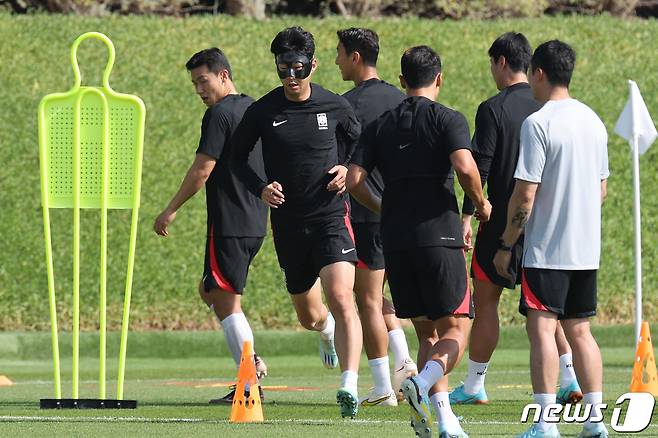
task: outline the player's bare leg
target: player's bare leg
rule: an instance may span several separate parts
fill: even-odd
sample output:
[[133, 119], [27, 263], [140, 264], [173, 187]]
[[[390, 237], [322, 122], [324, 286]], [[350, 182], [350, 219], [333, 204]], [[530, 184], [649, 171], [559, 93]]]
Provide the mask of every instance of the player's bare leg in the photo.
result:
[[327, 368], [335, 368], [338, 364], [338, 358], [334, 344], [335, 321], [322, 300], [322, 289], [319, 277], [310, 289], [305, 292], [291, 295], [291, 299], [295, 308], [299, 322], [302, 326], [308, 330], [319, 332], [320, 338], [320, 356], [324, 366]]
[[[574, 319], [566, 319], [561, 321], [565, 333], [573, 350], [573, 362], [578, 380], [581, 383], [584, 394], [582, 400], [584, 404], [596, 405], [602, 403], [603, 399], [602, 392], [603, 368], [600, 350], [596, 341], [591, 332], [589, 320], [586, 318], [576, 318]], [[595, 436], [593, 431], [597, 431], [602, 432], [606, 428], [601, 428], [601, 424], [592, 424], [588, 419], [584, 425], [584, 432], [591, 431], [587, 436]]]
[[[539, 404], [543, 409], [548, 405], [556, 402], [556, 386], [559, 370], [558, 350], [555, 341], [555, 333], [558, 322], [555, 314], [543, 311], [529, 309], [527, 313], [526, 328], [530, 345], [530, 365], [531, 379], [535, 403]], [[552, 426], [541, 419], [534, 427], [542, 432], [552, 430]]]
[[337, 400], [341, 406], [341, 416], [355, 417], [358, 407], [357, 382], [360, 356], [363, 343], [362, 330], [361, 325], [354, 301], [353, 291], [354, 285], [355, 265], [349, 262], [337, 262], [323, 267], [320, 271], [320, 278], [327, 302], [335, 321], [335, 344], [342, 373], [341, 380], [341, 387], [337, 395]]
[[[450, 406], [447, 375], [459, 361], [464, 352], [470, 328], [470, 321], [468, 317], [451, 315], [439, 319], [433, 322], [433, 328], [439, 339], [430, 347], [423, 357], [419, 356], [419, 366], [424, 361], [421, 372], [415, 377], [405, 380], [402, 386], [405, 396], [412, 407], [412, 424], [417, 433], [426, 434], [429, 418], [429, 409], [425, 410], [425, 405], [430, 402], [435, 408], [439, 421], [439, 432], [457, 436], [465, 435], [459, 423]], [[419, 327], [423, 334], [424, 351], [431, 343], [427, 326]], [[418, 321], [414, 321], [415, 327], [419, 330]], [[422, 401], [429, 394], [429, 400]]]
[[474, 292], [473, 297], [476, 310], [473, 322], [469, 344], [468, 373], [463, 385], [457, 386], [450, 395], [450, 401], [454, 404], [483, 404], [489, 402], [484, 387], [486, 374], [490, 360], [497, 345], [500, 328], [498, 307], [503, 288], [491, 282], [473, 279]]
[[367, 396], [359, 400], [362, 405], [397, 406], [397, 400], [391, 384], [388, 354], [388, 340], [387, 329], [382, 310], [383, 298], [384, 270], [375, 270], [356, 268], [354, 290], [363, 332], [363, 342], [374, 383], [374, 387]]
[[582, 400], [583, 394], [577, 380], [574, 368], [573, 361], [572, 350], [566, 337], [560, 320], [556, 328], [555, 339], [559, 356], [560, 368], [560, 386], [557, 395], [557, 403], [563, 404], [570, 403], [574, 404]]

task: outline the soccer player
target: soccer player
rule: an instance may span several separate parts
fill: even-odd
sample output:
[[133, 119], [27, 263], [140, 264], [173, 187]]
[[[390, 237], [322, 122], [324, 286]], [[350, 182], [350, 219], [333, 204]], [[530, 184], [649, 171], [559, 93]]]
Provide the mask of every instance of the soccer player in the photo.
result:
[[[375, 387], [360, 401], [361, 405], [396, 406], [401, 383], [406, 378], [417, 373], [416, 365], [409, 356], [406, 339], [390, 303], [383, 297], [383, 286], [385, 281], [384, 260], [380, 231], [379, 215], [369, 210], [357, 202], [351, 202], [351, 220], [353, 228], [358, 259], [354, 288], [363, 330], [364, 344]], [[379, 79], [376, 66], [379, 50], [379, 36], [370, 29], [350, 28], [337, 31], [338, 40], [336, 61], [343, 80], [352, 82], [356, 86], [343, 95], [352, 106], [364, 129], [384, 112], [397, 106], [406, 96], [395, 87]], [[381, 197], [383, 182], [377, 169], [373, 169], [366, 180], [368, 187]], [[394, 381], [392, 386], [390, 377], [387, 350], [389, 338], [396, 355]], [[382, 311], [385, 304], [389, 316], [385, 319]], [[390, 320], [391, 328], [387, 326], [386, 319]]]
[[[368, 127], [362, 136], [348, 173], [348, 187], [358, 200], [376, 212], [381, 210], [382, 239], [388, 279], [397, 315], [414, 321], [421, 349], [417, 363], [425, 368], [417, 375], [402, 382], [403, 392], [412, 409], [412, 425], [419, 436], [428, 438], [431, 434], [430, 415], [427, 400], [428, 391], [439, 420], [439, 436], [466, 436], [450, 407], [446, 376], [459, 360], [465, 347], [473, 310], [464, 254], [459, 214], [454, 188], [454, 171], [464, 190], [474, 202], [478, 218], [487, 221], [492, 207], [483, 195], [479, 174], [470, 150], [470, 137], [467, 122], [462, 114], [435, 102], [442, 83], [440, 58], [429, 46], [416, 46], [405, 51], [401, 60], [401, 83], [408, 97], [396, 108], [385, 113]], [[365, 185], [366, 177], [376, 166], [381, 173], [386, 188], [381, 199]]]
[[[271, 219], [275, 249], [299, 321], [304, 328], [320, 333], [320, 356], [326, 367], [335, 368], [339, 361], [343, 379], [337, 397], [343, 417], [354, 417], [358, 409], [357, 379], [362, 340], [362, 331], [353, 296], [354, 274], [357, 259], [349, 218], [349, 205], [344, 194], [348, 160], [360, 135], [360, 124], [348, 102], [343, 98], [311, 82], [312, 74], [317, 67], [317, 60], [314, 56], [315, 44], [312, 34], [299, 27], [290, 27], [279, 32], [270, 45], [275, 59], [275, 67], [282, 84], [254, 103], [246, 112], [234, 138], [236, 146], [235, 163], [242, 167], [243, 178], [253, 192], [272, 208]], [[252, 173], [247, 163], [247, 156], [261, 138], [267, 182]], [[323, 288], [331, 314], [322, 302], [321, 289]]]
[[[230, 161], [233, 146], [232, 136], [245, 111], [254, 102], [251, 97], [238, 93], [232, 79], [231, 67], [227, 58], [219, 48], [209, 48], [194, 54], [186, 64], [197, 94], [208, 108], [204, 115], [201, 126], [201, 135], [195, 158], [177, 192], [166, 208], [155, 220], [154, 230], [157, 234], [166, 237], [180, 207], [200, 190], [202, 186], [206, 185], [207, 231], [204, 271], [199, 287], [199, 293], [203, 301], [213, 310], [223, 329], [228, 347], [237, 366], [239, 366], [244, 341], [254, 342], [253, 333], [241, 307], [241, 297], [246, 283], [249, 266], [262, 244], [266, 229], [267, 209], [237, 178]], [[259, 143], [249, 157], [250, 165], [260, 174], [264, 174], [261, 148]], [[263, 360], [256, 355], [256, 367], [260, 378], [267, 374], [267, 369]], [[211, 403], [232, 403], [235, 388], [222, 399], [213, 399]]]
[[[544, 407], [556, 401], [555, 387], [558, 373], [558, 355], [554, 335], [559, 319], [573, 351], [575, 370], [584, 393], [583, 403], [595, 405], [602, 402], [602, 361], [598, 346], [590, 331], [589, 317], [596, 314], [597, 277], [600, 255], [601, 227], [601, 206], [606, 194], [606, 180], [609, 175], [606, 128], [594, 111], [569, 95], [569, 88], [576, 57], [572, 48], [564, 42], [553, 40], [539, 45], [532, 56], [530, 82], [535, 98], [545, 105], [524, 121], [521, 130], [519, 158], [515, 173], [516, 184], [508, 205], [508, 219], [494, 262], [499, 275], [509, 278], [510, 250], [525, 230], [523, 253], [522, 292], [519, 309], [527, 317], [526, 326], [530, 344], [530, 369], [535, 402]], [[556, 425], [545, 423], [542, 419], [519, 437], [560, 437]], [[591, 423], [588, 418], [579, 437], [608, 437], [607, 431], [603, 423]]]
[[[517, 284], [521, 284], [521, 264], [523, 241], [522, 236], [511, 249], [510, 279], [498, 275], [493, 264], [493, 258], [498, 249], [498, 240], [504, 230], [507, 219], [507, 207], [514, 185], [513, 175], [518, 158], [519, 140], [521, 125], [526, 117], [541, 108], [541, 104], [534, 99], [526, 75], [532, 54], [532, 50], [525, 36], [519, 33], [509, 32], [498, 37], [489, 48], [491, 74], [500, 93], [481, 103], [477, 111], [474, 135], [472, 142], [473, 152], [483, 183], [487, 184], [488, 197], [492, 205], [492, 215], [490, 221], [479, 226], [471, 266], [474, 290], [473, 298], [476, 310], [469, 343], [468, 375], [463, 384], [455, 389], [449, 396], [452, 404], [479, 404], [488, 402], [484, 383], [490, 360], [497, 343], [499, 334], [498, 305], [503, 288], [514, 289]], [[556, 341], [560, 355], [561, 383], [557, 398], [560, 403], [577, 403], [582, 397], [573, 368], [571, 350], [559, 323], [556, 332]], [[462, 222], [464, 238], [467, 248], [471, 247], [473, 205], [469, 198], [465, 196], [462, 213]]]

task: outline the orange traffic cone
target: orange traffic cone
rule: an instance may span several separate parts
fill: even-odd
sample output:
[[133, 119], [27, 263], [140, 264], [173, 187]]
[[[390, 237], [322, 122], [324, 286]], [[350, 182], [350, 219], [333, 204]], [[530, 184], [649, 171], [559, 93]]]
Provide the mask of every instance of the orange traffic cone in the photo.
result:
[[630, 390], [632, 392], [645, 392], [650, 393], [655, 396], [658, 396], [658, 377], [653, 350], [648, 322], [643, 322], [641, 327], [640, 338], [638, 344], [632, 375]]
[[[230, 418], [230, 422], [260, 422], [264, 421], [258, 380], [256, 376], [256, 370], [254, 360], [254, 352], [250, 341], [245, 341], [243, 347], [241, 360], [238, 372], [237, 383], [232, 406]], [[245, 397], [245, 389], [248, 388], [248, 397]]]
[[0, 387], [7, 386], [12, 386], [13, 384], [13, 382], [7, 377], [3, 375], [0, 375]]

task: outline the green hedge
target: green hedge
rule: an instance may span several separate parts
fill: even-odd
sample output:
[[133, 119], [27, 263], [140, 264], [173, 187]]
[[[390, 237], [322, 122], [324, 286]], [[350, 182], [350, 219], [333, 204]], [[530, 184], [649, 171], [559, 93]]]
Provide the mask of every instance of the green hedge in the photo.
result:
[[[257, 98], [279, 84], [268, 49], [273, 35], [284, 26], [300, 24], [316, 34], [319, 68], [314, 80], [337, 92], [345, 92], [351, 85], [343, 82], [334, 64], [336, 29], [354, 25], [368, 25], [380, 33], [382, 44], [380, 71], [384, 79], [396, 84], [401, 51], [411, 45], [427, 43], [439, 50], [444, 62], [445, 84], [440, 101], [463, 112], [473, 128], [474, 113], [480, 101], [497, 92], [490, 77], [486, 51], [496, 35], [512, 29], [526, 33], [533, 45], [555, 37], [571, 42], [579, 54], [572, 89], [574, 95], [593, 107], [603, 119], [610, 132], [611, 175], [604, 219], [599, 322], [628, 322], [632, 320], [634, 288], [631, 172], [629, 147], [611, 131], [627, 97], [626, 79], [635, 78], [654, 117], [658, 115], [657, 21], [624, 20], [608, 17], [571, 17], [513, 20], [442, 22], [414, 19], [357, 20], [296, 18], [288, 17], [260, 22], [223, 16], [184, 19], [145, 17], [82, 18], [71, 16], [14, 16], [0, 13], [0, 103], [0, 206], [0, 329], [45, 330], [49, 325], [40, 200], [36, 115], [37, 104], [45, 94], [68, 89], [73, 81], [68, 58], [70, 45], [81, 32], [94, 30], [106, 33], [115, 42], [117, 58], [110, 82], [116, 90], [140, 95], [146, 103], [147, 115], [142, 201], [135, 270], [132, 328], [200, 329], [217, 325], [197, 296], [197, 285], [202, 272], [205, 226], [204, 197], [201, 193], [182, 208], [167, 240], [152, 233], [153, 220], [174, 193], [194, 155], [204, 107], [194, 93], [183, 63], [198, 49], [216, 45], [226, 50], [232, 62], [238, 89]], [[259, 328], [296, 326], [294, 315], [269, 237], [252, 267], [244, 303], [253, 325]], [[655, 318], [658, 281], [657, 213], [658, 146], [642, 157], [645, 312], [650, 320]], [[97, 212], [83, 211], [82, 263], [85, 270], [81, 283], [83, 327], [94, 328], [97, 320], [99, 221]], [[130, 218], [128, 212], [114, 211], [110, 215], [109, 289], [110, 327], [119, 326]], [[52, 214], [57, 288], [62, 326], [68, 329], [71, 315], [71, 211], [55, 210]], [[106, 56], [103, 45], [91, 42], [79, 47], [83, 84], [99, 83]], [[521, 322], [516, 309], [517, 294], [506, 292], [501, 307], [505, 322]]]

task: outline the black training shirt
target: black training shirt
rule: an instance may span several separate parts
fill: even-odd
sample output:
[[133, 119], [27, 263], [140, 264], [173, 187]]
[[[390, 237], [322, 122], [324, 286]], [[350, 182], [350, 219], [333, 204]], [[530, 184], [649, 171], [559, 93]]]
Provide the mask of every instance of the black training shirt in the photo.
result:
[[[528, 116], [541, 108], [541, 104], [534, 99], [530, 87], [527, 83], [518, 83], [503, 89], [500, 93], [481, 103], [476, 113], [475, 128], [472, 143], [473, 154], [481, 176], [483, 187], [486, 181], [488, 197], [492, 205], [492, 216], [490, 220], [491, 224], [504, 227], [507, 219], [507, 208], [514, 186], [514, 174], [519, 155], [520, 131], [522, 123]], [[464, 214], [473, 214], [474, 208], [471, 200], [465, 195], [463, 209]]]
[[[245, 111], [253, 102], [252, 98], [243, 94], [227, 96], [206, 110], [202, 121], [200, 142], [196, 152], [205, 154], [217, 160], [215, 165], [206, 183], [206, 195], [208, 222], [213, 224], [215, 235], [238, 237], [261, 237], [266, 234], [267, 208], [259, 199], [251, 194], [243, 183], [239, 181], [231, 165], [230, 156], [233, 146], [233, 135]], [[257, 174], [264, 175], [261, 145], [257, 143], [248, 157], [248, 162]]]
[[462, 114], [424, 97], [408, 97], [396, 108], [385, 113], [367, 128], [351, 161], [369, 172], [375, 167], [379, 167], [385, 186], [382, 201], [382, 238], [385, 252], [433, 246], [463, 247], [463, 241], [458, 207], [454, 189], [454, 174], [449, 157], [451, 153], [459, 149], [470, 149], [470, 137], [467, 122]]
[[[353, 107], [357, 117], [361, 123], [363, 131], [374, 121], [386, 111], [393, 109], [405, 99], [405, 95], [394, 86], [379, 79], [374, 78], [362, 82], [357, 86], [347, 92], [343, 95]], [[358, 203], [355, 199], [351, 198], [351, 219], [353, 223], [378, 223], [380, 219], [379, 215]], [[384, 184], [380, 173], [376, 167], [367, 176], [366, 183], [375, 194], [381, 196], [384, 189]]]
[[246, 112], [236, 132], [235, 140], [236, 150], [235, 158], [242, 178], [249, 186], [252, 193], [259, 196], [267, 184], [263, 179], [255, 177], [246, 164], [246, 158], [260, 137], [262, 144], [267, 183], [277, 181], [282, 185], [285, 202], [271, 212], [273, 224], [294, 224], [301, 220], [339, 216], [344, 216], [346, 212], [346, 195], [337, 196], [335, 191], [328, 191], [326, 186], [335, 176], [326, 173], [337, 164], [347, 165], [361, 131], [360, 124], [348, 102], [342, 97], [312, 83], [311, 97], [303, 102], [292, 102], [285, 97], [283, 87], [276, 88], [253, 104]]

